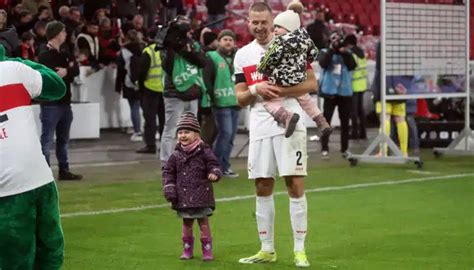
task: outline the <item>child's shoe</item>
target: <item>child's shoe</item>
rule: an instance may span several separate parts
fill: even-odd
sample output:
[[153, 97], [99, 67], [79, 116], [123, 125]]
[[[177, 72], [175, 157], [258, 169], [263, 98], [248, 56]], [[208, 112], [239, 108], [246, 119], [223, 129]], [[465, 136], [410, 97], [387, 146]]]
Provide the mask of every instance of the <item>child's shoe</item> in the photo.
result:
[[180, 259], [184, 260], [188, 260], [193, 258], [193, 251], [194, 241], [194, 237], [184, 237], [182, 238], [183, 242], [183, 252], [181, 256], [180, 255]]
[[294, 132], [296, 128], [297, 122], [298, 122], [300, 117], [299, 114], [286, 110], [283, 106], [275, 113], [274, 117], [275, 121], [276, 121], [281, 125], [285, 127], [285, 137], [287, 138], [291, 136]]
[[332, 133], [332, 129], [331, 127], [325, 118], [322, 113], [313, 118], [313, 120], [316, 124], [318, 128], [320, 133], [320, 137], [328, 136]]
[[207, 238], [203, 238], [202, 240], [201, 238], [202, 250], [202, 255], [203, 253], [202, 260], [205, 261], [212, 261], [213, 259], [212, 244], [212, 240]]
[[285, 133], [285, 137], [288, 138], [294, 133], [295, 129], [300, 117], [299, 114], [289, 112], [289, 116], [287, 118], [285, 127], [286, 127]]

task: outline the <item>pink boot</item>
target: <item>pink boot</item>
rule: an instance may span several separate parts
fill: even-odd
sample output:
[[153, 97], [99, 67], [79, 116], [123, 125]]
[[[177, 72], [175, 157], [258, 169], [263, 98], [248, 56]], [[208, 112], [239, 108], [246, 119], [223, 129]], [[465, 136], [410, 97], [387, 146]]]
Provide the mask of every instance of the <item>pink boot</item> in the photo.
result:
[[212, 243], [212, 239], [208, 238], [203, 238], [201, 239], [202, 249], [202, 254], [203, 252], [202, 260], [205, 261], [211, 261], [213, 260]]
[[327, 136], [328, 136], [332, 133], [332, 129], [331, 127], [321, 112], [320, 114], [319, 114], [313, 118], [313, 120], [316, 124], [317, 125], [320, 137]]
[[180, 255], [180, 259], [184, 260], [188, 260], [193, 258], [193, 251], [194, 241], [194, 237], [184, 237], [182, 238], [183, 244], [183, 252], [181, 256]]
[[287, 138], [291, 136], [294, 133], [295, 129], [300, 117], [299, 114], [286, 110], [283, 106], [275, 113], [274, 117], [277, 122], [285, 127], [285, 137]]

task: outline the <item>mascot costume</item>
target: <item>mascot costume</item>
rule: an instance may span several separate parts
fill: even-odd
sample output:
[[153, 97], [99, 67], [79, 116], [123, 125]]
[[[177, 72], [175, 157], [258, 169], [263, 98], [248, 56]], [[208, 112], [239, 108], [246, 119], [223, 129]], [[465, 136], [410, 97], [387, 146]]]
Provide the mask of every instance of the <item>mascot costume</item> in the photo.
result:
[[56, 100], [62, 98], [67, 90], [63, 81], [53, 70], [34, 62], [17, 58], [9, 58], [5, 56], [5, 48], [0, 44], [0, 269], [46, 269], [51, 270], [60, 269], [64, 258], [64, 239], [60, 221], [58, 191], [52, 173], [42, 153], [31, 104], [31, 99], [44, 100]]

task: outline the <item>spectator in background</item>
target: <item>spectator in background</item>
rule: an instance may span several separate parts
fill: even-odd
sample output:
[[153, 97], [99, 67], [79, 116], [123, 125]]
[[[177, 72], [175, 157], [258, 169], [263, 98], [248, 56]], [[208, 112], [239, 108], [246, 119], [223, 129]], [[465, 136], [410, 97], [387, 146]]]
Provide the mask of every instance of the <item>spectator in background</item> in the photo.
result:
[[356, 67], [352, 73], [352, 88], [353, 92], [352, 101], [351, 126], [352, 129], [350, 138], [355, 139], [367, 139], [366, 128], [366, 117], [364, 107], [364, 95], [368, 87], [367, 75], [368, 77], [367, 68], [367, 61], [363, 49], [357, 46], [357, 37], [352, 34], [345, 37], [344, 43], [348, 49], [352, 51], [353, 57], [356, 63]]
[[21, 2], [23, 9], [24, 9], [28, 11], [33, 15], [36, 15], [39, 10], [39, 7], [42, 6], [46, 6], [49, 10], [50, 14], [52, 14], [50, 0], [22, 0]]
[[67, 17], [64, 22], [65, 23], [67, 32], [70, 33], [74, 31], [75, 32], [77, 32], [74, 34], [79, 34], [78, 31], [79, 26], [82, 24], [81, 19], [81, 13], [79, 7], [75, 6], [73, 6], [69, 8], [69, 13]]
[[240, 176], [231, 169], [230, 158], [234, 143], [234, 140], [237, 130], [240, 109], [238, 105], [235, 90], [234, 68], [233, 63], [236, 49], [235, 42], [236, 35], [233, 31], [225, 29], [220, 32], [218, 38], [219, 45], [216, 51], [210, 51], [206, 53], [211, 60], [213, 64], [205, 66], [204, 77], [210, 98], [212, 102], [213, 112], [217, 129], [217, 135], [214, 150], [224, 176], [229, 177], [236, 177]]
[[122, 31], [125, 35], [126, 35], [128, 31], [133, 29], [141, 34], [145, 41], [148, 41], [148, 35], [147, 30], [144, 25], [144, 21], [143, 16], [139, 15], [135, 15], [133, 18], [133, 20], [128, 22], [123, 26]]
[[[156, 138], [157, 128], [160, 138], [161, 138], [165, 124], [165, 108], [163, 96], [163, 72], [161, 54], [161, 50], [155, 50], [156, 46], [155, 42], [151, 42], [143, 51], [141, 59], [141, 66], [139, 78], [139, 84], [142, 95], [142, 104], [143, 116], [145, 120], [144, 131], [144, 138], [145, 146], [137, 151], [137, 153], [153, 154], [157, 151], [156, 142]], [[156, 117], [158, 116], [159, 122], [159, 129], [157, 126]], [[150, 33], [150, 38], [154, 37], [154, 33]]]
[[100, 49], [99, 59], [101, 63], [108, 64], [117, 60], [118, 52], [121, 48], [118, 40], [120, 34], [117, 28], [112, 27], [111, 21], [108, 17], [104, 17], [100, 22], [100, 28], [98, 36], [99, 39]]
[[34, 44], [35, 42], [33, 34], [29, 31], [24, 33], [23, 33], [21, 37], [20, 51], [20, 55], [22, 58], [30, 60], [35, 61], [36, 57], [35, 49]]
[[58, 75], [62, 78], [66, 86], [66, 93], [63, 98], [57, 101], [42, 101], [40, 107], [40, 116], [42, 127], [41, 142], [43, 155], [50, 166], [50, 151], [53, 145], [54, 139], [54, 135], [56, 135], [56, 156], [58, 160], [59, 173], [58, 180], [78, 180], [83, 179], [81, 175], [71, 173], [68, 160], [68, 146], [70, 133], [70, 129], [73, 118], [73, 114], [71, 108], [71, 94], [70, 85], [74, 79], [79, 73], [79, 69], [74, 57], [66, 52], [61, 51], [60, 47], [66, 41], [66, 32], [65, 25], [58, 21], [52, 21], [47, 24], [46, 29], [46, 34], [48, 41], [48, 49], [39, 55], [39, 62], [56, 71]]
[[7, 22], [8, 22], [8, 18], [7, 13], [5, 10], [0, 10], [0, 44], [3, 45], [6, 51], [6, 56], [15, 56], [18, 51], [19, 43], [20, 43], [18, 35], [16, 31], [15, 27], [8, 27]]
[[228, 0], [208, 0], [206, 1], [206, 5], [208, 12], [208, 22], [210, 23], [221, 20], [220, 22], [210, 25], [209, 27], [214, 30], [222, 30], [224, 27], [224, 20], [223, 20], [226, 16], [225, 15], [226, 12], [225, 7], [229, 2]]
[[65, 20], [64, 23], [66, 27], [67, 36], [66, 41], [64, 45], [68, 49], [70, 54], [75, 54], [76, 46], [76, 39], [79, 34], [80, 34], [82, 25], [80, 9], [76, 6], [71, 6], [69, 10], [69, 12], [68, 16]]
[[8, 16], [7, 12], [3, 9], [0, 9], [0, 32], [5, 30], [7, 27], [8, 20]]
[[9, 10], [8, 19], [8, 25], [17, 25], [19, 22], [20, 14], [23, 10], [23, 7], [21, 3], [19, 3], [15, 5]]
[[38, 21], [30, 32], [33, 34], [35, 41], [35, 51], [37, 56], [42, 52], [46, 50], [47, 49], [46, 28], [47, 22], [43, 21]]
[[66, 23], [67, 20], [69, 16], [70, 8], [67, 6], [61, 6], [58, 11], [59, 18], [57, 19], [60, 21], [64, 23]]
[[[352, 77], [350, 72], [357, 66], [351, 53], [343, 44], [343, 34], [336, 31], [330, 35], [330, 47], [326, 49], [322, 49], [319, 56], [319, 63], [322, 68], [320, 94], [324, 98], [323, 113], [325, 117], [330, 124], [336, 105], [338, 108], [338, 114], [340, 119], [341, 129], [341, 146], [340, 151], [344, 157], [348, 157], [349, 135], [349, 122], [352, 104]], [[322, 158], [329, 158], [329, 136], [322, 136], [321, 141], [322, 148], [321, 155]]]
[[18, 24], [15, 25], [18, 35], [21, 36], [23, 33], [28, 31], [34, 27], [35, 22], [33, 19], [33, 17], [30, 11], [24, 10], [20, 13], [20, 18]]
[[107, 18], [106, 11], [106, 10], [102, 8], [97, 10], [96, 10], [92, 19], [93, 20], [94, 20], [100, 23], [103, 20], [101, 19]]
[[326, 25], [325, 11], [321, 8], [318, 8], [316, 12], [316, 16], [314, 22], [308, 25], [307, 28], [308, 33], [318, 49], [320, 50], [328, 47], [329, 33], [329, 31]]
[[76, 45], [79, 51], [79, 56], [82, 65], [89, 65], [95, 69], [99, 69], [98, 61], [100, 52], [100, 47], [98, 37], [98, 33], [99, 29], [98, 22], [93, 21], [89, 21], [86, 26], [82, 33], [79, 34], [76, 40]]
[[142, 141], [141, 124], [140, 110], [141, 92], [138, 85], [138, 77], [140, 70], [140, 59], [144, 45], [140, 35], [134, 30], [130, 30], [126, 36], [126, 41], [121, 50], [117, 61], [118, 67], [116, 81], [116, 92], [122, 93], [124, 98], [129, 102], [131, 118], [134, 132], [129, 140], [134, 141]]
[[48, 22], [52, 20], [53, 18], [52, 14], [50, 10], [47, 6], [41, 5], [38, 7], [38, 11], [35, 18], [35, 22], [41, 20]]

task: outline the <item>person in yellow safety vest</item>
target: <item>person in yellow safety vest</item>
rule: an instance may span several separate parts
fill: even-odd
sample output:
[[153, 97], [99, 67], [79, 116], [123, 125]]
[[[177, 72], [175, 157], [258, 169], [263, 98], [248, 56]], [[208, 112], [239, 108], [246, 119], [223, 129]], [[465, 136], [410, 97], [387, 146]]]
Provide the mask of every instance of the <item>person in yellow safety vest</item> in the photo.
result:
[[[165, 114], [163, 94], [163, 72], [160, 51], [155, 50], [156, 44], [152, 43], [144, 49], [141, 58], [141, 67], [139, 77], [139, 87], [143, 94], [142, 97], [142, 109], [145, 122], [144, 129], [144, 137], [145, 146], [135, 152], [139, 153], [152, 154], [156, 153], [156, 133], [158, 128], [160, 139], [162, 134], [165, 123]], [[156, 118], [157, 114], [159, 119], [159, 127], [157, 127]]]
[[355, 69], [352, 72], [352, 88], [353, 92], [352, 101], [351, 127], [351, 132], [350, 139], [367, 139], [366, 128], [366, 117], [364, 107], [364, 94], [368, 88], [367, 71], [367, 61], [363, 49], [357, 46], [357, 37], [354, 35], [348, 35], [345, 39], [345, 44], [352, 50], [353, 57], [357, 65]]

